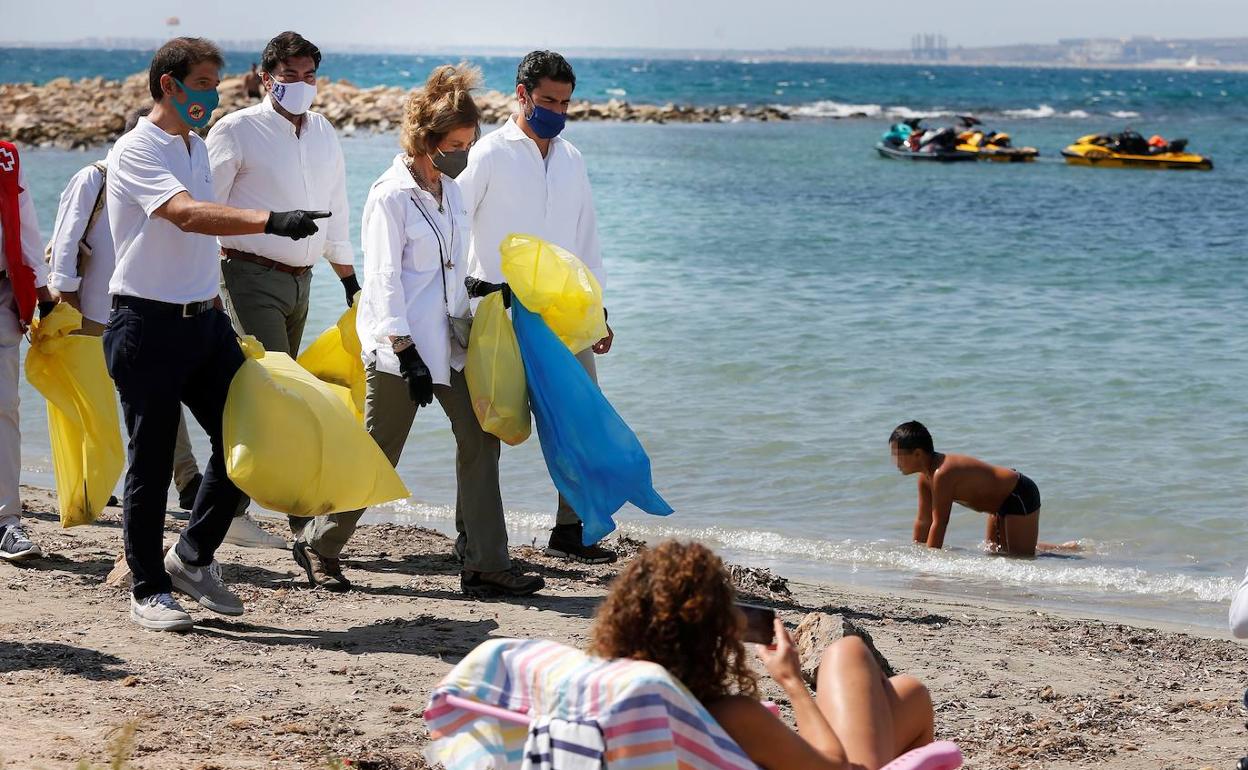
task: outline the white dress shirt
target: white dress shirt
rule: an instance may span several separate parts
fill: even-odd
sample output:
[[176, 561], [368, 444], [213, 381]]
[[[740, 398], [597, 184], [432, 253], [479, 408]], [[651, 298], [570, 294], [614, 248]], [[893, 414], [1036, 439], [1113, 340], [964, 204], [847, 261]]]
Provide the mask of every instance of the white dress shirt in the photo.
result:
[[331, 211], [331, 217], [317, 221], [318, 233], [299, 241], [267, 233], [219, 238], [220, 246], [258, 255], [295, 267], [312, 266], [321, 255], [333, 263], [353, 265], [343, 153], [333, 126], [321, 114], [306, 111], [298, 136], [292, 123], [275, 110], [269, 96], [258, 104], [229, 114], [215, 124], [207, 138], [217, 202], [239, 208], [284, 211], [299, 209]]
[[212, 236], [184, 232], [168, 220], [153, 215], [168, 199], [185, 190], [196, 201], [214, 201], [211, 167], [204, 141], [192, 131], [189, 135], [189, 147], [181, 136], [167, 133], [144, 116], [134, 129], [121, 137], [108, 155], [107, 208], [117, 261], [109, 286], [110, 293], [179, 304], [215, 299], [219, 292], [220, 273], [217, 241]]
[[[46, 286], [48, 279], [48, 268], [43, 258], [44, 254], [37, 216], [33, 200], [25, 180], [24, 168], [19, 166], [18, 181], [19, 192], [18, 197], [18, 204], [21, 232], [21, 248], [23, 261], [34, 271], [36, 288]], [[3, 226], [0, 222], [0, 272], [7, 270], [7, 259], [3, 251]]]
[[462, 371], [466, 353], [453, 339], [446, 305], [455, 316], [466, 316], [468, 305], [464, 280], [466, 276], [467, 215], [456, 181], [442, 174], [443, 213], [432, 195], [417, 186], [401, 153], [371, 188], [363, 210], [361, 229], [364, 280], [357, 318], [357, 329], [365, 364], [375, 364], [377, 370], [399, 376], [399, 363], [390, 346], [390, 336], [410, 336], [436, 384], [449, 385], [450, 370]]
[[581, 259], [603, 286], [605, 279], [590, 185], [582, 155], [571, 143], [560, 137], [553, 138], [544, 160], [536, 144], [522, 131], [513, 115], [500, 128], [485, 136], [470, 150], [467, 168], [458, 178], [472, 226], [468, 258], [470, 274], [495, 283], [503, 281], [499, 245], [510, 233], [521, 233], [535, 235], [564, 248]]
[[78, 292], [80, 307], [85, 318], [100, 323], [107, 322], [110, 312], [109, 282], [115, 265], [115, 255], [106, 206], [102, 208], [85, 239], [92, 252], [79, 275], [79, 246], [98, 197], [105, 185], [105, 174], [92, 163], [76, 173], [62, 192], [51, 243], [49, 287], [60, 292]]

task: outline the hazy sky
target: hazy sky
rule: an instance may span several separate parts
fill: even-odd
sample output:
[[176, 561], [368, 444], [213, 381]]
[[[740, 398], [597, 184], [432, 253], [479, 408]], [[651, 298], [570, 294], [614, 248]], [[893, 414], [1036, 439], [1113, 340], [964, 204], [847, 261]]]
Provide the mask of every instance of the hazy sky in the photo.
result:
[[0, 41], [67, 41], [89, 37], [166, 37], [165, 18], [176, 15], [181, 22], [177, 32], [225, 40], [266, 39], [281, 29], [296, 29], [322, 46], [353, 44], [465, 48], [476, 46], [625, 47], [770, 49], [793, 47], [839, 47], [906, 48], [915, 32], [945, 33], [951, 45], [981, 46], [1020, 42], [1051, 42], [1063, 37], [1120, 37], [1138, 35], [1177, 37], [1248, 36], [1248, 2], [1241, 0], [1136, 0], [1106, 3], [1087, 0], [1008, 0], [998, 3], [952, 3], [935, 0], [649, 0], [478, 0], [471, 2], [448, 0], [302, 0], [298, 3], [228, 0], [185, 2], [126, 0], [105, 3], [98, 0], [0, 0], [4, 22], [0, 27]]

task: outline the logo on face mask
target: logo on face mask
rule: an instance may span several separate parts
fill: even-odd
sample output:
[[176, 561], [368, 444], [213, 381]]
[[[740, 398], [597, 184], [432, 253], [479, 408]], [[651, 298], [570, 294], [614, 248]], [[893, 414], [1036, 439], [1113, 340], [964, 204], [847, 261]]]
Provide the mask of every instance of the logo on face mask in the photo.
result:
[[195, 128], [203, 128], [210, 119], [212, 111], [219, 105], [219, 95], [216, 89], [193, 90], [188, 88], [178, 79], [174, 77], [173, 82], [177, 84], [185, 96], [185, 101], [179, 101], [175, 95], [172, 100], [172, 105], [186, 123]]
[[271, 96], [275, 102], [292, 115], [302, 115], [309, 109], [316, 96], [317, 86], [303, 81], [295, 81], [288, 83], [277, 81], [274, 77], [270, 89]]

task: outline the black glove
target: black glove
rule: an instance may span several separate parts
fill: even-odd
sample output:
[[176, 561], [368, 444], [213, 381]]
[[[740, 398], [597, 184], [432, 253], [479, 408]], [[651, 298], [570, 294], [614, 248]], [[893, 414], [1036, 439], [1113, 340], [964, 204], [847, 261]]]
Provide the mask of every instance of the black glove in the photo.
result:
[[433, 401], [433, 383], [430, 372], [415, 347], [411, 345], [396, 353], [399, 362], [401, 375], [408, 385], [410, 399], [418, 406], [423, 407], [428, 406]]
[[331, 212], [325, 211], [314, 211], [295, 210], [283, 212], [271, 212], [265, 226], [264, 232], [297, 240], [314, 234], [319, 230], [314, 220], [331, 217]]
[[58, 303], [54, 301], [40, 301], [37, 305], [39, 320], [50, 314], [55, 308]]
[[467, 277], [465, 281], [468, 297], [473, 298], [484, 297], [495, 292], [502, 291], [504, 308], [511, 308], [512, 293], [508, 283], [493, 283], [474, 277]]
[[343, 285], [346, 296], [346, 300], [348, 307], [353, 306], [354, 296], [362, 289], [355, 274], [353, 274], [339, 278]]

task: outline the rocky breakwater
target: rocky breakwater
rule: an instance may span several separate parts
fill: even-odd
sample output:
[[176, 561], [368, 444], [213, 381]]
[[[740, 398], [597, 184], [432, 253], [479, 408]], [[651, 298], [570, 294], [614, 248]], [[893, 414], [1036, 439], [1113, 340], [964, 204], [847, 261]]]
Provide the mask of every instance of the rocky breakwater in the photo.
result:
[[[136, 108], [151, 104], [146, 72], [118, 81], [107, 81], [100, 77], [75, 81], [63, 77], [41, 85], [17, 83], [0, 83], [0, 138], [29, 146], [84, 147], [111, 142], [122, 133], [127, 115]], [[334, 82], [322, 77], [313, 108], [326, 116], [341, 132], [395, 130], [401, 123], [408, 89], [383, 86], [361, 88], [342, 80]], [[693, 106], [632, 104], [616, 98], [603, 103], [578, 100], [569, 108], [570, 119], [652, 123], [679, 122], [719, 122], [787, 120], [792, 116], [784, 110], [771, 106]], [[224, 79], [219, 88], [221, 99], [212, 121], [255, 102], [243, 92], [241, 77]], [[476, 97], [487, 122], [499, 123], [511, 113], [515, 101], [511, 95], [492, 90]]]

